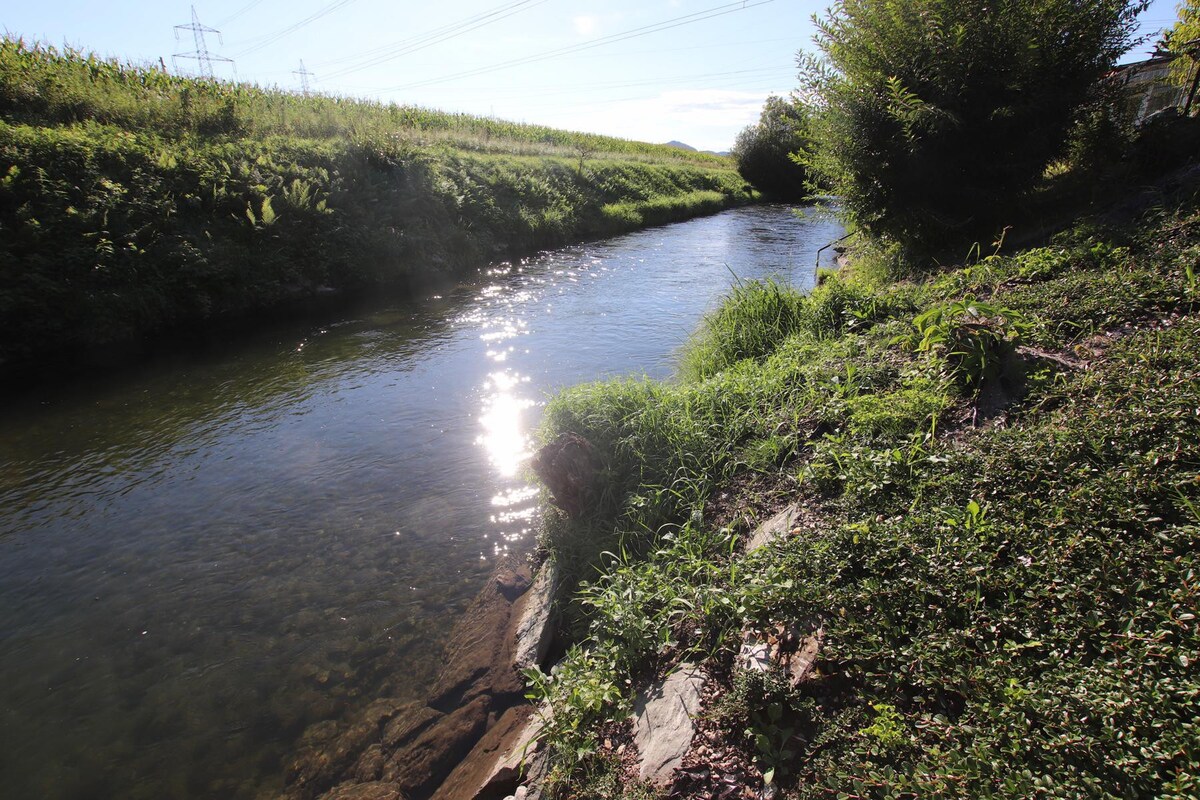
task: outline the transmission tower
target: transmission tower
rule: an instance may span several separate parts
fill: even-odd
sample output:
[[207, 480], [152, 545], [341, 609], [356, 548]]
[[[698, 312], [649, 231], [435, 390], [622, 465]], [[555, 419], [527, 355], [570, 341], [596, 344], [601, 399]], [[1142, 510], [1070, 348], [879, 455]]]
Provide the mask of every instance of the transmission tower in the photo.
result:
[[309, 77], [315, 77], [315, 74], [307, 70], [302, 60], [300, 62], [300, 69], [291, 73], [299, 76], [301, 83], [303, 96], [308, 96], [310, 93], [310, 88]]
[[198, 61], [201, 75], [209, 79], [214, 79], [212, 61], [234, 63], [232, 59], [209, 53], [204, 37], [204, 33], [216, 33], [221, 44], [223, 44], [220, 31], [200, 24], [194, 5], [191, 9], [192, 21], [190, 25], [174, 25], [176, 41], [180, 39], [180, 30], [190, 30], [193, 34], [196, 50], [189, 52], [173, 54], [173, 66], [177, 67], [176, 58], [194, 59]]

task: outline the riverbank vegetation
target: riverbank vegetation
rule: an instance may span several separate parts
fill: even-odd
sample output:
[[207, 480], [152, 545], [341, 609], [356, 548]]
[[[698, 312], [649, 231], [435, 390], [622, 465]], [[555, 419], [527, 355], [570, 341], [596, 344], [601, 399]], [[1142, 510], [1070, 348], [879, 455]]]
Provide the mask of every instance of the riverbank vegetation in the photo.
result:
[[[740, 286], [695, 338], [677, 382], [619, 381], [581, 386], [560, 394], [547, 409], [547, 433], [576, 432], [598, 448], [606, 490], [584, 519], [551, 518], [544, 543], [582, 581], [567, 610], [575, 645], [539, 688], [551, 705], [552, 786], [564, 796], [590, 796], [564, 779], [609, 781], [620, 760], [606, 747], [643, 682], [683, 661], [704, 662], [731, 703], [706, 709], [710, 722], [744, 757], [739, 780], [753, 787], [769, 775], [791, 797], [1145, 797], [1186, 797], [1200, 791], [1195, 721], [1200, 714], [1195, 543], [1200, 527], [1200, 321], [1196, 267], [1200, 259], [1200, 199], [1193, 195], [1129, 228], [1079, 225], [1047, 245], [1010, 256], [991, 256], [921, 281], [875, 286], [835, 277], [807, 297], [774, 283]], [[825, 631], [816, 673], [797, 687], [734, 667], [743, 632], [782, 630], [795, 624]], [[801, 520], [785, 539], [757, 552], [742, 552], [748, 532], [785, 502], [799, 502]]]
[[[1069, 123], [1106, 113], [1088, 87], [1127, 41], [1136, 3], [1011, 3], [998, 15], [975, 3], [840, 3], [822, 25], [819, 41], [834, 65], [813, 84], [817, 135], [803, 161], [839, 188], [854, 235], [849, 270], [830, 274], [807, 296], [775, 282], [739, 284], [684, 348], [674, 381], [616, 380], [569, 388], [548, 404], [543, 436], [581, 436], [595, 448], [598, 491], [578, 518], [548, 512], [541, 543], [568, 576], [563, 597], [565, 656], [548, 674], [531, 674], [531, 697], [544, 704], [550, 797], [758, 796], [795, 798], [1056, 797], [1192, 797], [1200, 793], [1200, 686], [1196, 543], [1200, 527], [1200, 179], [1192, 121], [1104, 138], [1119, 154], [1104, 165]], [[685, 663], [700, 665], [708, 679], [693, 752], [665, 790], [639, 784], [624, 744], [636, 694]], [[742, 653], [747, 641], [778, 649], [811, 647], [816, 659], [799, 677]], [[758, 525], [789, 505], [795, 515], [777, 540], [749, 552], [746, 543]], [[1086, 51], [1055, 67], [1051, 32], [1077, 31]], [[1025, 114], [1054, 103], [1070, 104], [1075, 117], [1054, 110], [1033, 125]], [[1030, 81], [1020, 92], [995, 83], [1000, 67], [1014, 84]], [[954, 261], [927, 256], [957, 248]]]
[[435, 111], [172, 76], [162, 71], [6, 39], [0, 45], [0, 314], [6, 322], [0, 339], [0, 362], [17, 363], [133, 341], [152, 333], [204, 328], [216, 320], [296, 307], [314, 299], [386, 287], [403, 292], [498, 258], [710, 212], [749, 199], [730, 160], [674, 148]]

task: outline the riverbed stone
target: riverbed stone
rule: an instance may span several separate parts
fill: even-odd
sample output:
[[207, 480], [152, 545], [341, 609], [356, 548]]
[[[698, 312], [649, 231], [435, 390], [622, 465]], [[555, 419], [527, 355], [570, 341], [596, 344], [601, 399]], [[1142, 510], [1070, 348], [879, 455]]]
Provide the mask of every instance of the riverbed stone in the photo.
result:
[[542, 565], [530, 590], [525, 596], [516, 628], [516, 636], [514, 665], [517, 670], [525, 670], [542, 664], [548, 653], [554, 635], [553, 616], [554, 601], [560, 580], [560, 571], [557, 561], [549, 560]]
[[747, 552], [751, 552], [759, 548], [786, 537], [796, 525], [800, 515], [799, 506], [795, 504], [790, 504], [768, 520], [757, 527], [752, 534], [746, 549]]
[[513, 601], [530, 586], [529, 567], [510, 562], [501, 564], [455, 628], [445, 649], [445, 665], [434, 686], [428, 704], [432, 708], [446, 712], [459, 707], [481, 694], [524, 696], [524, 682], [512, 668], [514, 643], [513, 626]]
[[508, 710], [485, 734], [467, 756], [441, 785], [432, 800], [497, 800], [513, 791], [523, 774], [528, 773], [529, 757], [522, 761], [522, 755], [533, 756], [536, 748], [531, 746], [526, 754], [526, 747], [531, 743], [533, 735], [540, 731], [533, 708], [526, 704]]
[[640, 694], [635, 702], [634, 715], [634, 739], [639, 751], [639, 773], [641, 779], [661, 788], [668, 786], [675, 772], [679, 769], [695, 735], [695, 719], [699, 712], [705, 675], [697, 666], [683, 663], [678, 669], [664, 680], [656, 683]]
[[384, 770], [384, 779], [397, 785], [406, 796], [429, 796], [472, 749], [488, 727], [491, 698], [483, 694], [466, 705], [442, 717], [420, 735], [408, 746], [396, 752]]
[[289, 796], [302, 798], [315, 797], [343, 779], [371, 744], [379, 738], [380, 732], [389, 721], [408, 706], [396, 700], [382, 699], [372, 703], [335, 737], [328, 737], [328, 723], [319, 723], [312, 735], [304, 737], [312, 744], [302, 749], [288, 771]]
[[397, 786], [385, 782], [373, 781], [364, 783], [348, 783], [340, 785], [321, 797], [321, 800], [406, 800]]
[[566, 431], [538, 450], [530, 462], [533, 470], [550, 491], [555, 505], [573, 518], [580, 518], [590, 505], [596, 492], [596, 484], [600, 466], [599, 458], [593, 445], [584, 436]]
[[389, 722], [385, 727], [381, 738], [381, 742], [385, 749], [391, 751], [408, 743], [444, 714], [426, 706], [413, 703]]

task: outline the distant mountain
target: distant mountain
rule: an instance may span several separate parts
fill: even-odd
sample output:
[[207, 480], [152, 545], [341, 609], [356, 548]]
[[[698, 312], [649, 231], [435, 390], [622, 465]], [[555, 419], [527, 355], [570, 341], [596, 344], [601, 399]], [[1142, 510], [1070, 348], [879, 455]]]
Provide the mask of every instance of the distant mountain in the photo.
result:
[[720, 151], [720, 152], [708, 150], [703, 151], [699, 151], [695, 148], [685, 143], [673, 139], [672, 141], [665, 143], [665, 145], [692, 152], [701, 152], [707, 154], [722, 156], [729, 156], [732, 154], [728, 151]]

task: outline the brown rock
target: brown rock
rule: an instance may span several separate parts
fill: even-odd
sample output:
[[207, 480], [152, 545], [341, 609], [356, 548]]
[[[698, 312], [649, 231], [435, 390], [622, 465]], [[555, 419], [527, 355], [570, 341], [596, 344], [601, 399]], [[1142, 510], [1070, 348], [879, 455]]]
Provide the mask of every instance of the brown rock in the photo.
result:
[[599, 458], [592, 445], [586, 438], [574, 433], [564, 433], [538, 450], [531, 462], [532, 469], [553, 494], [553, 503], [573, 518], [579, 518], [590, 504], [595, 494], [597, 478], [600, 467]]
[[404, 797], [398, 788], [394, 785], [382, 782], [373, 781], [365, 783], [347, 783], [339, 786], [322, 796], [321, 800], [404, 800]]
[[445, 653], [446, 665], [435, 684], [428, 704], [435, 709], [447, 711], [458, 707], [483, 693], [523, 695], [524, 687], [522, 679], [512, 668], [513, 630], [511, 598], [518, 589], [522, 592], [529, 587], [530, 579], [528, 568], [509, 563], [501, 565], [487, 585], [477, 597], [453, 632]]
[[376, 743], [369, 746], [358, 759], [351, 771], [351, 776], [357, 781], [366, 783], [379, 780], [382, 776], [384, 766], [386, 762], [381, 745]]
[[306, 734], [305, 739], [314, 743], [301, 752], [288, 771], [288, 796], [303, 798], [316, 796], [338, 782], [370, 744], [378, 739], [382, 727], [406, 705], [397, 701], [386, 699], [373, 702], [335, 739], [327, 735], [330, 726], [322, 722], [311, 736]]
[[387, 750], [393, 750], [408, 743], [426, 728], [443, 714], [426, 706], [420, 706], [413, 704], [393, 718], [385, 727], [380, 741]]
[[434, 800], [490, 800], [503, 797], [514, 790], [521, 775], [520, 763], [522, 754], [529, 742], [528, 733], [535, 728], [536, 719], [530, 719], [533, 712], [532, 706], [524, 705], [510, 709], [488, 731], [463, 761], [442, 784], [434, 795]]
[[812, 676], [824, 637], [824, 628], [817, 622], [810, 621], [805, 623], [777, 624], [765, 631], [747, 630], [743, 632], [743, 640], [738, 656], [739, 666], [746, 671], [766, 672], [772, 667], [778, 667], [787, 675], [792, 686], [798, 686]]
[[386, 779], [394, 782], [407, 796], [428, 797], [469, 752], [486, 730], [491, 699], [488, 695], [481, 695], [463, 707], [440, 718], [409, 745], [394, 755], [384, 773]]

